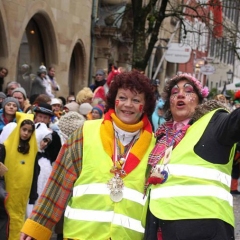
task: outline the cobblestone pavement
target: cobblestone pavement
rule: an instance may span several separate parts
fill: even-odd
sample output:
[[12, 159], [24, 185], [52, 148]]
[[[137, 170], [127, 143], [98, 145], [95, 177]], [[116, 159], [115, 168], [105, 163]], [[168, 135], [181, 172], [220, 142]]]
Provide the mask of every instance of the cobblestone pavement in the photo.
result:
[[[234, 195], [233, 198], [234, 211], [235, 219], [235, 240], [240, 240], [240, 195]], [[56, 240], [56, 236], [54, 234], [51, 239], [52, 240]], [[239, 185], [240, 187], [240, 184]], [[239, 190], [240, 192], [240, 189]]]

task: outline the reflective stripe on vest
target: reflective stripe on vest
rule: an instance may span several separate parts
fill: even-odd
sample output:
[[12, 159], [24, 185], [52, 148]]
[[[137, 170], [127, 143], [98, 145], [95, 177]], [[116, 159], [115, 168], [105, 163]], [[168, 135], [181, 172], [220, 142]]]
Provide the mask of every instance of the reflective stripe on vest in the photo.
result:
[[64, 220], [64, 237], [73, 239], [101, 240], [106, 239], [119, 240], [143, 239], [144, 228], [141, 223], [141, 219], [144, 214], [144, 204], [146, 200], [143, 197], [145, 173], [149, 154], [155, 142], [153, 137], [148, 150], [139, 164], [134, 170], [123, 179], [124, 184], [123, 193], [123, 199], [117, 203], [113, 202], [110, 197], [110, 191], [107, 187], [107, 183], [114, 175], [109, 171], [113, 165], [112, 159], [104, 151], [100, 136], [100, 127], [102, 120], [93, 120], [84, 123], [83, 132], [83, 162], [81, 174], [74, 184], [73, 195], [68, 204]]
[[[170, 173], [171, 174], [177, 176], [185, 176], [203, 179], [211, 180], [220, 182], [228, 187], [230, 187], [231, 181], [231, 176], [228, 174], [226, 174], [216, 169], [212, 169], [203, 167], [197, 166], [192, 165], [192, 166], [184, 164], [169, 164], [167, 167]], [[156, 165], [159, 166], [161, 165]]]
[[[104, 184], [100, 183], [95, 183], [93, 184], [86, 184], [74, 187], [73, 192], [73, 197], [79, 197], [85, 194], [98, 194], [109, 195], [109, 189], [105, 183]], [[137, 191], [133, 189], [129, 188], [125, 186], [123, 190], [123, 199], [127, 199], [138, 203], [144, 206], [146, 201], [146, 198], [143, 199], [143, 195]]]
[[170, 163], [164, 168], [169, 170], [169, 175], [167, 180], [165, 183], [151, 186], [150, 197], [150, 209], [153, 214], [160, 219], [172, 220], [187, 219], [192, 219], [213, 218], [220, 219], [234, 226], [233, 203], [233, 199], [230, 193], [230, 189], [232, 162], [234, 154], [235, 146], [230, 150], [229, 161], [225, 164], [214, 164], [203, 159], [195, 153], [194, 148], [202, 136], [209, 122], [217, 109], [205, 115], [188, 128], [187, 133], [178, 145], [172, 151]]
[[192, 186], [188, 186], [184, 185], [186, 186], [174, 186], [168, 187], [161, 189], [153, 189], [151, 192], [151, 199], [169, 198], [176, 197], [186, 197], [191, 196], [193, 197], [198, 196], [202, 196], [202, 197], [206, 196], [210, 196], [218, 198], [228, 202], [230, 204], [229, 205], [233, 206], [233, 198], [231, 194], [228, 193], [230, 192], [222, 188], [216, 186], [196, 185]]
[[66, 217], [77, 220], [86, 221], [103, 222], [107, 222], [111, 223], [139, 232], [144, 233], [144, 229], [141, 224], [141, 221], [125, 216], [121, 214], [114, 213], [114, 211], [108, 211], [108, 212], [93, 210], [82, 210], [70, 208], [69, 205], [66, 209], [65, 214]]

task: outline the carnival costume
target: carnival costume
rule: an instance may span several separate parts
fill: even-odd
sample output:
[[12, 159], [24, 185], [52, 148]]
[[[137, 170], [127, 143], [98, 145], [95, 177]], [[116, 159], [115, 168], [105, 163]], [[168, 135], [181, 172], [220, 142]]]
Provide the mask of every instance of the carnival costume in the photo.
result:
[[6, 207], [10, 217], [9, 236], [8, 240], [14, 240], [19, 239], [20, 235], [20, 231], [24, 223], [27, 204], [29, 197], [31, 186], [34, 169], [34, 164], [35, 158], [37, 151], [37, 144], [35, 136], [35, 133], [33, 133], [29, 141], [30, 148], [28, 154], [23, 154], [17, 151], [19, 142], [20, 134], [20, 126], [22, 121], [28, 119], [33, 121], [33, 114], [28, 114], [16, 112], [17, 125], [10, 135], [4, 142], [6, 153], [4, 163], [8, 169], [8, 172], [5, 174], [6, 190], [9, 196], [6, 202]]

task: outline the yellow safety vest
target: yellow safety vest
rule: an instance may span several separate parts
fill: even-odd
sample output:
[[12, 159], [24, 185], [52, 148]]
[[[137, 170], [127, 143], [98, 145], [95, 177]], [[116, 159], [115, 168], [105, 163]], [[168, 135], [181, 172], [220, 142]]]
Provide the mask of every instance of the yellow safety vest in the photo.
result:
[[192, 219], [208, 219], [213, 218], [220, 219], [234, 226], [233, 203], [232, 195], [229, 193], [230, 189], [232, 162], [235, 150], [235, 145], [232, 149], [229, 158], [229, 162], [226, 164], [213, 164], [203, 159], [194, 153], [194, 147], [200, 139], [213, 115], [217, 110], [208, 113], [191, 126], [189, 127], [185, 136], [173, 151], [171, 157], [170, 163], [168, 164], [166, 169], [169, 171], [169, 177], [165, 183], [151, 186], [150, 197], [150, 210], [157, 218], [167, 220]]
[[83, 129], [83, 136], [84, 140], [83, 149], [83, 168], [80, 176], [74, 184], [73, 195], [69, 202], [65, 212], [64, 225], [64, 238], [87, 240], [105, 240], [110, 238], [113, 240], [138, 240], [143, 239], [144, 228], [141, 223], [142, 214], [145, 201], [143, 197], [145, 174], [149, 154], [154, 145], [154, 136], [144, 157], [136, 168], [123, 179], [124, 183], [123, 198], [120, 202], [116, 203], [110, 199], [110, 191], [107, 186], [107, 182], [114, 176], [110, 172], [113, 162], [104, 150], [100, 136], [100, 126], [103, 120], [92, 120], [85, 123]]

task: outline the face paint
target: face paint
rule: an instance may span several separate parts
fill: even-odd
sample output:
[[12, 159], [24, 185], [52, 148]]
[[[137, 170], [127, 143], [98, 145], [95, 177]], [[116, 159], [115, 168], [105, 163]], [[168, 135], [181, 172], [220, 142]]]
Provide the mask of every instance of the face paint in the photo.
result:
[[140, 121], [143, 111], [145, 104], [145, 97], [144, 93], [139, 93], [135, 91], [132, 91], [128, 89], [124, 89], [120, 88], [118, 91], [115, 101], [115, 108], [116, 116], [123, 122], [127, 124], [134, 124]]
[[184, 88], [185, 92], [192, 93], [194, 92], [194, 89], [192, 85], [188, 83], [187, 82], [184, 86]]
[[171, 95], [175, 95], [179, 93], [179, 89], [178, 85], [176, 85], [172, 88], [171, 93]]
[[[194, 89], [192, 85], [188, 83], [185, 83], [182, 89], [182, 95], [185, 96], [190, 96], [194, 93], [195, 93]], [[172, 88], [171, 92], [170, 101], [170, 103], [172, 99], [173, 101], [181, 92], [181, 91], [178, 85], [176, 85]]]
[[170, 110], [172, 114], [173, 120], [178, 122], [179, 121], [183, 121], [187, 119], [192, 117], [192, 116], [195, 111], [195, 109], [199, 102], [198, 96], [195, 91], [193, 86], [186, 80], [182, 80], [184, 81], [179, 81], [177, 85], [173, 87], [171, 91], [170, 100]]

